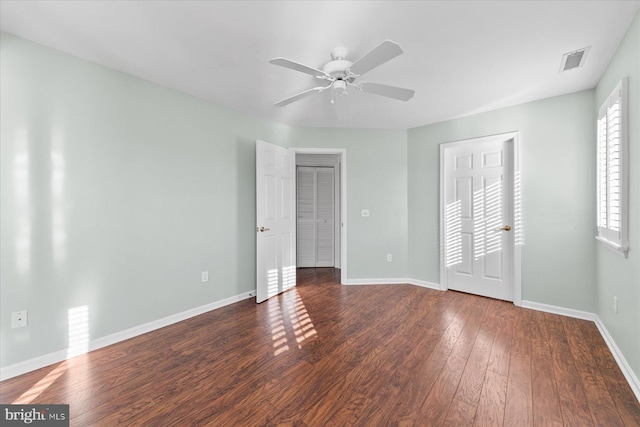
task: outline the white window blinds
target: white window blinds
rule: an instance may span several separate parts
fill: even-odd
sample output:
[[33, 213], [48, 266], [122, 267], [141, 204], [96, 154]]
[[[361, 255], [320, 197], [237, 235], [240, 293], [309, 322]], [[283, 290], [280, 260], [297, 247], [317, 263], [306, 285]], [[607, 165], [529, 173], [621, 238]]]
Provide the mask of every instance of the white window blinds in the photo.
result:
[[604, 103], [599, 111], [597, 123], [597, 239], [626, 257], [628, 249], [627, 219], [628, 199], [627, 188], [628, 184], [626, 110], [626, 79], [623, 79]]

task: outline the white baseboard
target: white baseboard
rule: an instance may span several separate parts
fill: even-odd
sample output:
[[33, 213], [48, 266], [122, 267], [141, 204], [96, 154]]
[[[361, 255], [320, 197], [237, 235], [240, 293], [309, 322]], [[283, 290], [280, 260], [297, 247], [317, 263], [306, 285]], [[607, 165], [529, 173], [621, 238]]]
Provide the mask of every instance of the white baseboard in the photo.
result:
[[523, 300], [521, 307], [549, 313], [562, 315], [568, 317], [576, 318], [584, 320], [595, 321], [595, 314], [589, 312], [567, 308], [551, 305], [529, 301]]
[[[250, 291], [244, 293], [175, 314], [122, 331], [90, 341], [88, 347], [88, 351], [96, 350], [155, 330], [196, 316], [255, 296], [255, 291]], [[64, 349], [11, 365], [0, 369], [0, 382], [4, 380], [54, 364], [64, 361], [68, 358], [68, 350]]]
[[528, 301], [522, 301], [522, 307], [531, 309], [590, 321], [594, 322], [604, 340], [636, 397], [640, 402], [640, 381], [629, 365], [610, 334], [597, 314], [578, 310]]
[[639, 402], [640, 402], [640, 381], [627, 362], [622, 353], [609, 333], [604, 324], [599, 317], [600, 316], [595, 315], [595, 323], [602, 336], [614, 357], [617, 363]]
[[14, 364], [0, 369], [0, 381], [2, 381], [21, 375], [28, 372], [34, 371], [53, 364], [61, 362], [67, 359], [67, 350], [62, 350], [46, 354], [38, 357]]
[[345, 284], [348, 285], [374, 285], [397, 284], [409, 284], [413, 285], [437, 290], [442, 290], [439, 284], [431, 282], [414, 279], [406, 278], [385, 278], [383, 279], [377, 278], [375, 279], [348, 279]]
[[440, 285], [435, 283], [414, 279], [405, 278], [378, 278], [374, 279], [348, 279], [345, 284], [348, 285], [374, 285], [397, 284], [409, 284], [413, 285], [437, 290], [441, 290]]
[[402, 278], [373, 278], [371, 279], [349, 279], [344, 283], [347, 285], [375, 285], [396, 284], [408, 284], [410, 279]]
[[408, 283], [416, 286], [437, 290], [443, 290], [440, 284], [435, 283], [421, 280], [413, 279], [406, 279]]

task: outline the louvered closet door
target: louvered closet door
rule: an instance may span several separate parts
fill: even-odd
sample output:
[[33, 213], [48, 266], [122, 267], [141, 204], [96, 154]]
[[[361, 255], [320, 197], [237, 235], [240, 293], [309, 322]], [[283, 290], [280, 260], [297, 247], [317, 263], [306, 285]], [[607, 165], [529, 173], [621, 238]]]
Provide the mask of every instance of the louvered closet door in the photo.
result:
[[316, 177], [315, 168], [307, 167], [297, 167], [297, 267], [316, 267], [316, 204], [315, 200], [316, 186]]
[[335, 213], [334, 206], [334, 169], [325, 167], [297, 167], [297, 267], [334, 267], [334, 217]]
[[316, 203], [317, 209], [316, 222], [317, 226], [316, 231], [316, 267], [334, 267], [334, 216], [335, 212], [334, 207], [334, 168], [318, 168], [316, 171]]

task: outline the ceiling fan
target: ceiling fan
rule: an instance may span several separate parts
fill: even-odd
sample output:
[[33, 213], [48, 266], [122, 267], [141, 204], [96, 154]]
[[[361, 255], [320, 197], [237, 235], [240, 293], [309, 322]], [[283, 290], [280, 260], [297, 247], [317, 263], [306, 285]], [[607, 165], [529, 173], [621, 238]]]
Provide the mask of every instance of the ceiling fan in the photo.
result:
[[[284, 106], [311, 95], [330, 89], [339, 96], [344, 96], [348, 94], [347, 89], [350, 85], [358, 90], [399, 100], [407, 101], [413, 97], [415, 91], [408, 89], [387, 85], [356, 80], [370, 70], [400, 55], [403, 51], [397, 43], [386, 40], [354, 62], [345, 59], [348, 52], [345, 47], [337, 47], [332, 50], [331, 55], [333, 60], [324, 65], [321, 70], [301, 64], [285, 58], [280, 57], [271, 59], [270, 63], [314, 76], [318, 79], [329, 83], [325, 86], [315, 87], [304, 91], [275, 103], [274, 106]], [[334, 103], [333, 95], [331, 102]]]

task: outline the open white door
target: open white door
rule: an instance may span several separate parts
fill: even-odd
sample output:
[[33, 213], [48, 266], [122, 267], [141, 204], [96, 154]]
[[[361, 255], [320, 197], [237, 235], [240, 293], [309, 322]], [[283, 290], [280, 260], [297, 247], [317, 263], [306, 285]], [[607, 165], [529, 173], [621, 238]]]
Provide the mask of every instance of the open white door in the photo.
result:
[[295, 163], [294, 154], [287, 149], [262, 141], [256, 140], [256, 214], [257, 222], [256, 226], [257, 238], [257, 290], [256, 301], [259, 303], [296, 285], [296, 278], [295, 197]]
[[441, 145], [441, 193], [444, 254], [444, 283], [450, 289], [511, 301], [516, 299], [514, 282], [514, 253], [516, 225], [514, 219], [514, 177], [513, 134], [507, 134]]

